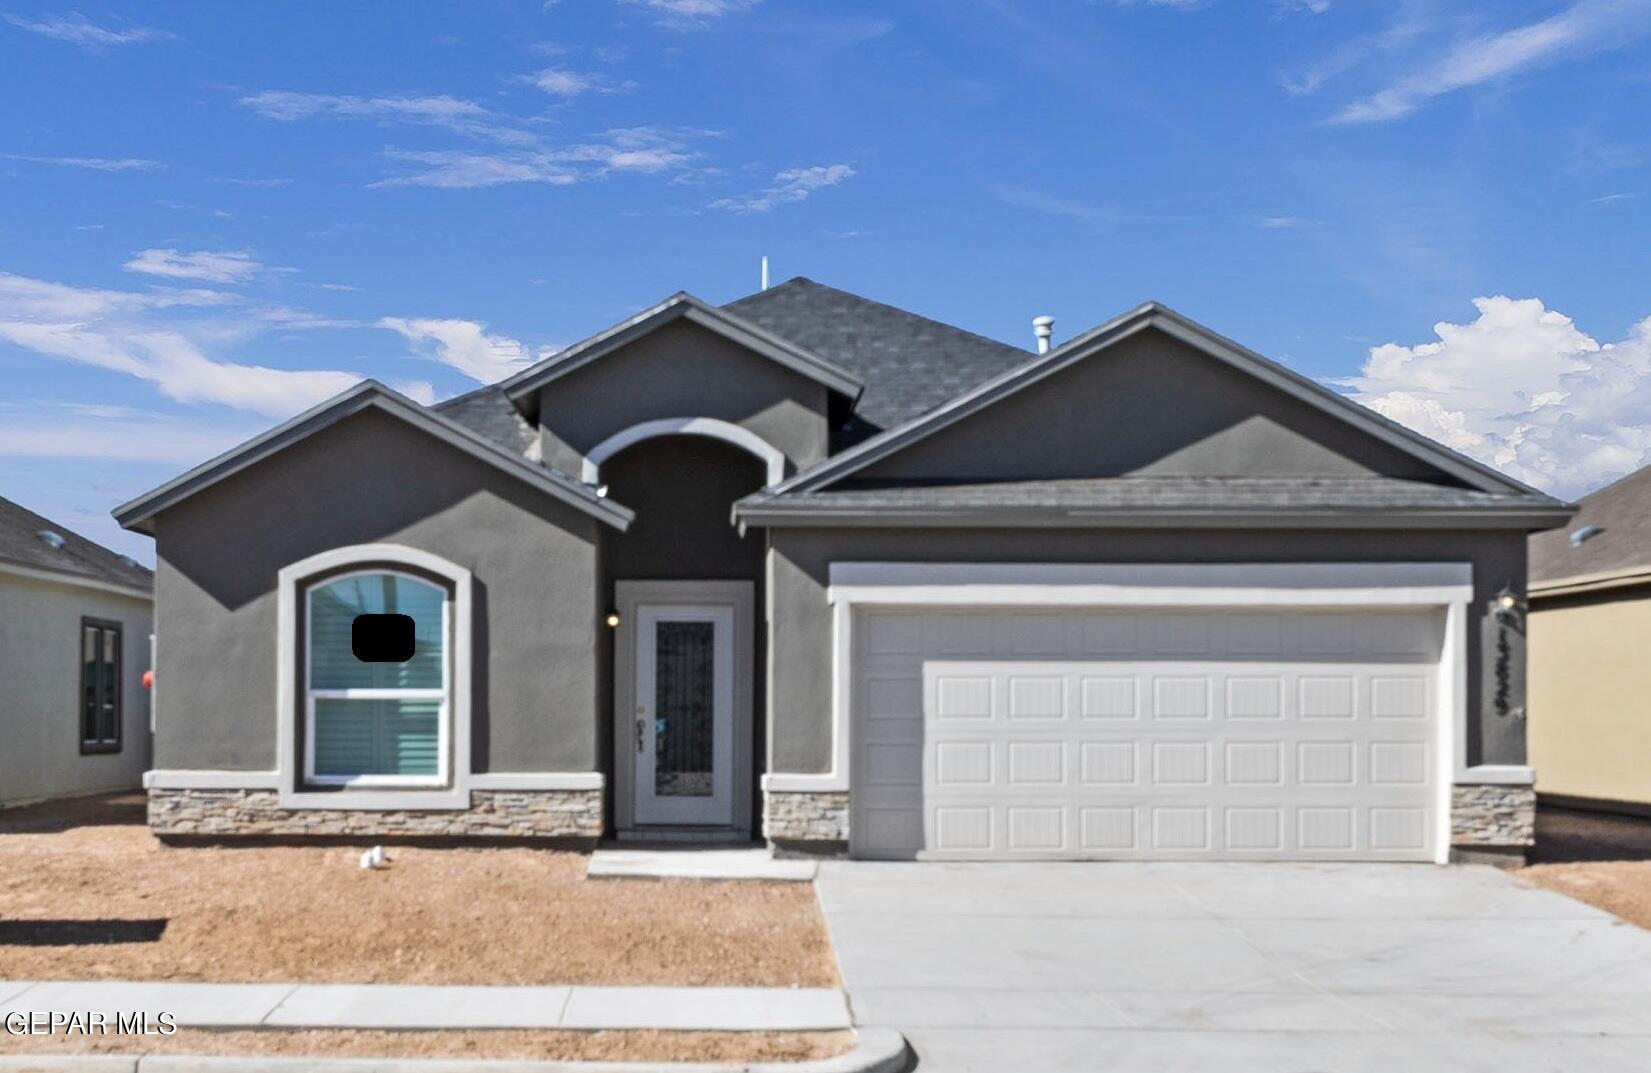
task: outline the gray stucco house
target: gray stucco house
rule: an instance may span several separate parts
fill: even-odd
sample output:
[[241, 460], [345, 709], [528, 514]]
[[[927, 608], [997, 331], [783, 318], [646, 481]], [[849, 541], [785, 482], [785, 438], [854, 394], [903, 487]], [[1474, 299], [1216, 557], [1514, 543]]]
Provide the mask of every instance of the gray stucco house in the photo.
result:
[[1453, 848], [1518, 856], [1530, 840], [1534, 797], [1524, 749], [1521, 601], [1528, 533], [1564, 524], [1572, 508], [1414, 434], [1157, 304], [1147, 304], [1038, 354], [797, 278], [718, 308], [680, 293], [494, 386], [427, 408], [369, 381], [116, 510], [119, 521], [157, 539], [158, 710], [149, 822], [162, 837], [292, 835], [747, 839], [761, 833], [778, 849], [889, 858], [1224, 858], [1448, 860]]
[[149, 764], [149, 696], [140, 679], [149, 665], [152, 575], [143, 566], [11, 501], [0, 499], [0, 680], [6, 684], [0, 704], [0, 807], [59, 797], [138, 787]]

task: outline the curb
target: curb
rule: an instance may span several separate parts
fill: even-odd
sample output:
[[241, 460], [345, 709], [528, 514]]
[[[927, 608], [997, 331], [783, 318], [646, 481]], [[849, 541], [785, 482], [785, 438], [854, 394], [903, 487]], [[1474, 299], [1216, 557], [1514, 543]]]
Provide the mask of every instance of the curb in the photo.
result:
[[154, 1055], [136, 1057], [108, 1055], [0, 1055], [0, 1073], [906, 1073], [913, 1058], [905, 1039], [899, 1032], [884, 1028], [857, 1029], [855, 1045], [842, 1055], [805, 1062], [711, 1063], [409, 1059]]

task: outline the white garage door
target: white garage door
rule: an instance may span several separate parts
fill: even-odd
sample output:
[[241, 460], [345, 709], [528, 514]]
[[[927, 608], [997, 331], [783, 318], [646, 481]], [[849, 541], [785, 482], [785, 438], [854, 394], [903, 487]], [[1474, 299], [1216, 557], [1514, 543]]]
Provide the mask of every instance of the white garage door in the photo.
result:
[[1434, 855], [1437, 775], [1436, 698], [1443, 615], [1419, 611], [1278, 612], [1094, 610], [1047, 611], [863, 611], [854, 622], [852, 849], [859, 856], [903, 858], [1239, 858], [1431, 860]]

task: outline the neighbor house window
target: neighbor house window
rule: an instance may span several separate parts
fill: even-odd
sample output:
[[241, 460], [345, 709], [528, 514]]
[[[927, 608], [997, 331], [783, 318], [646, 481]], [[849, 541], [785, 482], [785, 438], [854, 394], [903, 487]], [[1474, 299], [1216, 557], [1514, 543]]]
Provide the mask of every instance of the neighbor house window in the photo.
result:
[[119, 752], [121, 746], [122, 700], [121, 692], [122, 660], [121, 626], [117, 623], [84, 617], [81, 622], [80, 685], [79, 695], [81, 748], [82, 754]]
[[448, 730], [451, 710], [450, 637], [450, 597], [446, 586], [408, 573], [371, 569], [332, 577], [308, 586], [304, 601], [304, 730], [306, 782], [322, 785], [440, 785], [448, 777]]

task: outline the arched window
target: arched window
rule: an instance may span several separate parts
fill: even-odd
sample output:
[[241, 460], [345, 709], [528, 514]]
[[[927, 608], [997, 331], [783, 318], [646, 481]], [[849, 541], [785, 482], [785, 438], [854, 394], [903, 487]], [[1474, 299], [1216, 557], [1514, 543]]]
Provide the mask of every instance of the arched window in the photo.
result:
[[468, 569], [433, 553], [391, 542], [333, 548], [282, 568], [278, 573], [277, 734], [278, 801], [283, 808], [366, 809], [450, 809], [470, 807], [472, 578]]
[[451, 637], [451, 597], [446, 586], [404, 571], [368, 568], [318, 580], [306, 586], [304, 602], [304, 781], [318, 785], [441, 785], [447, 781], [452, 704]]

